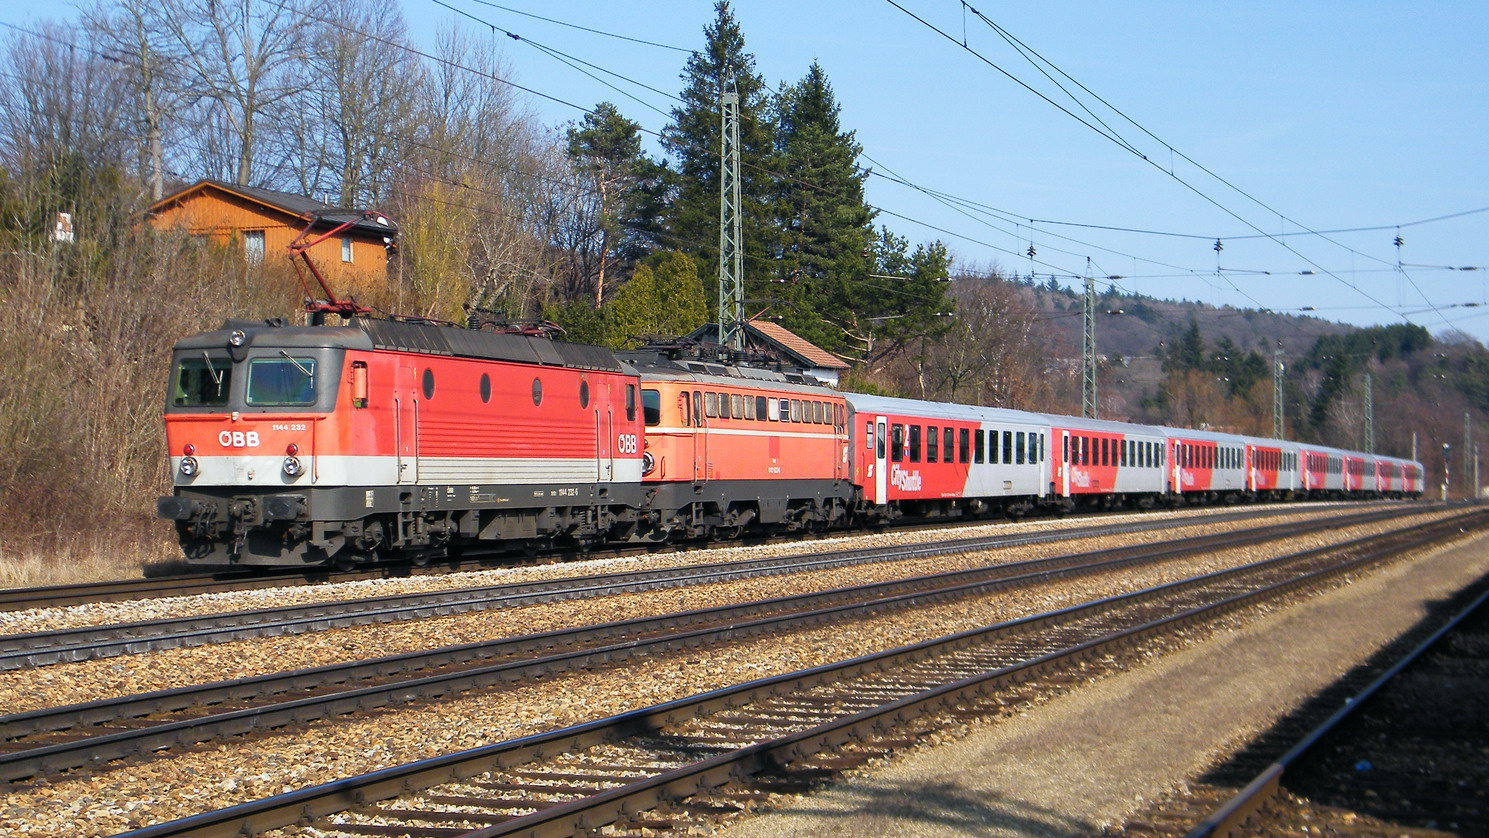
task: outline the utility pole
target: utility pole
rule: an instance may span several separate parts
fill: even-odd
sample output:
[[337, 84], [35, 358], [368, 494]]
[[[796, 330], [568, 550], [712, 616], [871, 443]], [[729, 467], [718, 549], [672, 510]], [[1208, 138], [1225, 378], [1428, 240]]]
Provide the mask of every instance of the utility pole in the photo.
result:
[[1471, 476], [1470, 472], [1472, 452], [1472, 432], [1471, 413], [1465, 410], [1464, 417], [1463, 468], [1463, 479], [1466, 484]]
[[739, 99], [734, 80], [730, 78], [721, 97], [721, 185], [719, 271], [719, 307], [718, 322], [720, 347], [744, 348], [744, 332], [742, 228], [740, 186], [739, 120]]
[[1366, 453], [1375, 453], [1375, 434], [1373, 408], [1373, 375], [1367, 370], [1365, 376], [1364, 400], [1365, 420], [1365, 431]]
[[1284, 438], [1283, 372], [1284, 374], [1283, 351], [1280, 340], [1274, 351], [1273, 380], [1273, 417], [1272, 426], [1274, 439], [1280, 440]]
[[1096, 299], [1094, 278], [1090, 274], [1090, 260], [1088, 256], [1086, 274], [1084, 282], [1083, 374], [1082, 381], [1082, 417], [1087, 418], [1098, 418], [1098, 400], [1095, 331], [1095, 315]]

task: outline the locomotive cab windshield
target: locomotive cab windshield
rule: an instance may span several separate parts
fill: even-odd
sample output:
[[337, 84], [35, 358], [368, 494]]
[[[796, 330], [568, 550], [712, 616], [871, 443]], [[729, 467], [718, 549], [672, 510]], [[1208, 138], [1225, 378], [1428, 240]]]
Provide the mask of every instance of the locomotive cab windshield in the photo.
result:
[[182, 350], [177, 353], [171, 377], [168, 412], [183, 412], [235, 410], [244, 412], [331, 411], [335, 406], [337, 381], [343, 349], [321, 347], [256, 347], [237, 358], [201, 349]]

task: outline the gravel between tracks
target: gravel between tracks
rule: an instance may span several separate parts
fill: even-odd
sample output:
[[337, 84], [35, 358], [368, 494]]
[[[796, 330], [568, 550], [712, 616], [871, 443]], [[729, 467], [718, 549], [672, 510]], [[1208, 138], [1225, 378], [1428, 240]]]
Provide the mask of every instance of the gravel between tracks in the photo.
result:
[[[542, 580], [589, 574], [614, 573], [747, 560], [784, 555], [929, 542], [950, 538], [968, 538], [1154, 520], [1185, 520], [1236, 512], [1236, 507], [1209, 508], [1019, 522], [1001, 522], [954, 528], [927, 528], [796, 540], [764, 545], [734, 545], [616, 558], [609, 558], [443, 574], [319, 584], [290, 584], [276, 588], [115, 602], [91, 603], [75, 606], [0, 612], [0, 634], [17, 634], [78, 627], [215, 614], [237, 611]], [[1258, 512], [1278, 509], [1295, 513], [1298, 519], [1336, 514], [1340, 509], [1361, 508], [1360, 504], [1327, 503], [1306, 505], [1278, 504], [1253, 506]]]
[[[559, 727], [712, 689], [742, 680], [795, 670], [1141, 587], [1286, 551], [1298, 550], [1392, 527], [1381, 524], [1295, 540], [1284, 548], [1235, 550], [1173, 569], [1133, 572], [991, 595], [955, 603], [890, 614], [849, 625], [803, 630], [720, 649], [660, 655], [613, 670], [555, 675], [537, 683], [312, 725], [294, 731], [202, 747], [139, 764], [107, 766], [87, 775], [16, 787], [0, 803], [0, 819], [20, 835], [94, 836], [106, 834], [404, 762]], [[301, 645], [337, 644], [338, 631], [297, 639]], [[218, 652], [216, 675], [238, 675], [238, 664]], [[129, 666], [133, 661], [116, 659], [105, 664]], [[776, 588], [782, 580], [763, 580]]]
[[[267, 673], [304, 668], [623, 619], [657, 615], [992, 564], [1049, 557], [1095, 546], [1087, 542], [1067, 542], [1002, 549], [995, 551], [878, 563], [826, 570], [467, 613], [405, 622], [333, 629], [317, 633], [258, 638], [124, 656], [0, 672], [0, 707], [16, 712]], [[1101, 548], [1138, 544], [1163, 537], [1150, 532], [1100, 539]], [[1185, 529], [1185, 534], [1204, 535], [1246, 528], [1244, 521]]]

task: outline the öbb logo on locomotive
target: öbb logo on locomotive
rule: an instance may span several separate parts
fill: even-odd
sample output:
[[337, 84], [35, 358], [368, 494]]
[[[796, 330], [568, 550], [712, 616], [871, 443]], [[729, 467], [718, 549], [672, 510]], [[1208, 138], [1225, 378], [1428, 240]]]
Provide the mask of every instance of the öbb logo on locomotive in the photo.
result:
[[527, 550], [852, 527], [910, 519], [952, 519], [1066, 510], [1078, 505], [1143, 507], [1236, 499], [1416, 497], [1425, 489], [1420, 462], [1270, 438], [841, 392], [797, 370], [729, 357], [720, 348], [677, 342], [619, 353], [520, 331], [502, 332], [358, 315], [337, 326], [235, 321], [176, 343], [165, 411], [167, 444], [175, 475], [173, 494], [157, 500], [157, 515], [174, 522], [184, 554], [193, 563], [257, 565], [355, 564], [386, 556], [421, 562], [471, 543]]

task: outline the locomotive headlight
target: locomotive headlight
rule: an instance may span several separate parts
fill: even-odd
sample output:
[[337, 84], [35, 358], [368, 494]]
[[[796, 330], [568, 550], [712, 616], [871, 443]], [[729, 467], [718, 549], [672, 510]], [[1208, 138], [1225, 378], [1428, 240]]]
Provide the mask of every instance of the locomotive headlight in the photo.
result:
[[300, 460], [294, 456], [287, 456], [283, 462], [283, 471], [285, 475], [292, 478], [297, 477], [302, 473], [303, 466]]
[[233, 347], [241, 347], [245, 345], [247, 338], [246, 333], [240, 329], [235, 329], [230, 334], [228, 340], [229, 345]]
[[193, 477], [198, 473], [199, 467], [198, 461], [193, 456], [185, 456], [180, 460], [179, 467], [180, 474], [184, 477]]

